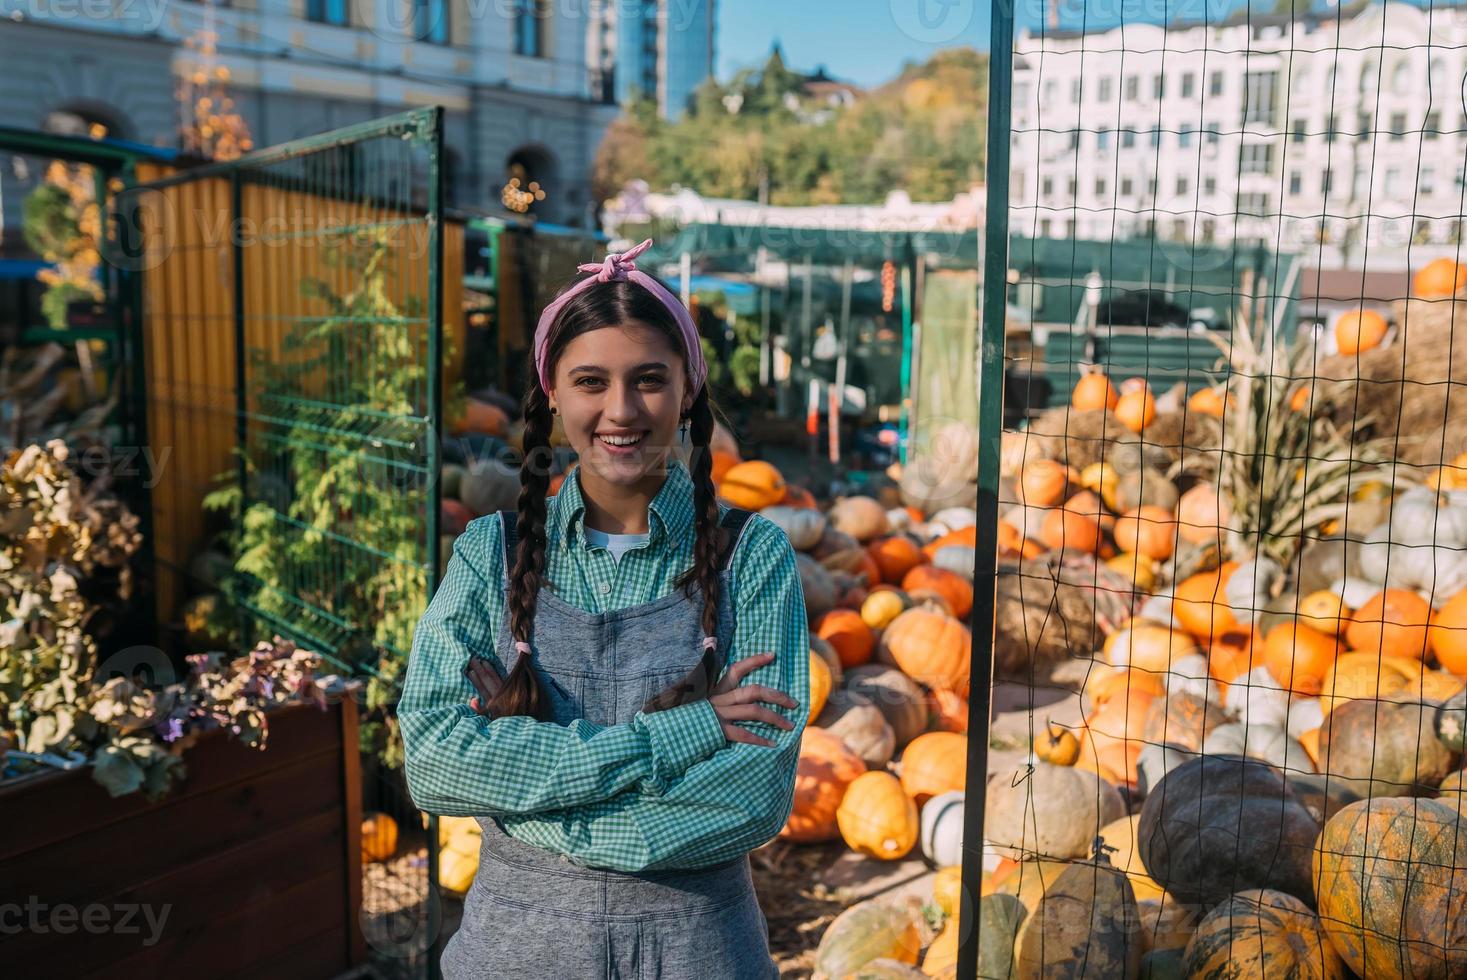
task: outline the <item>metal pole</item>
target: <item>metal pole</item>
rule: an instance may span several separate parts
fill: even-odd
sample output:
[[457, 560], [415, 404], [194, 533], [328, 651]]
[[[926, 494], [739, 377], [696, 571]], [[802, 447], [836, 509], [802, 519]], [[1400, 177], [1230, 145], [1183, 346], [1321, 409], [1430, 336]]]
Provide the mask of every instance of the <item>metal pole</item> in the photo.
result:
[[[428, 379], [425, 434], [427, 441], [427, 568], [428, 600], [437, 588], [440, 565], [441, 449], [442, 434], [443, 306], [444, 237], [442, 206], [444, 198], [443, 175], [443, 107], [434, 107], [428, 146], [428, 228], [429, 232], [428, 335]], [[430, 814], [428, 820], [428, 902], [430, 935], [437, 935], [437, 901], [439, 882], [438, 839], [438, 816]], [[430, 980], [438, 980], [440, 973], [435, 946], [430, 943], [428, 954]]]

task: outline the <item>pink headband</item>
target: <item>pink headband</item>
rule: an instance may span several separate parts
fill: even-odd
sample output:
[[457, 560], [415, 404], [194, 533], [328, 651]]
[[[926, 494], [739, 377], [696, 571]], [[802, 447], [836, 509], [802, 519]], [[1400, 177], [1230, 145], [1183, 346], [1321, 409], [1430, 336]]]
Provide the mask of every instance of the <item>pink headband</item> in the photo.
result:
[[548, 393], [551, 386], [547, 356], [550, 328], [561, 309], [578, 294], [600, 283], [627, 280], [637, 283], [653, 294], [673, 315], [681, 332], [692, 396], [696, 397], [703, 387], [707, 371], [697, 330], [690, 314], [681, 301], [653, 278], [637, 270], [634, 259], [652, 246], [650, 238], [623, 253], [608, 253], [603, 262], [578, 265], [578, 272], [597, 274], [593, 277], [581, 280], [547, 306], [539, 317], [534, 340], [535, 364], [542, 390]]

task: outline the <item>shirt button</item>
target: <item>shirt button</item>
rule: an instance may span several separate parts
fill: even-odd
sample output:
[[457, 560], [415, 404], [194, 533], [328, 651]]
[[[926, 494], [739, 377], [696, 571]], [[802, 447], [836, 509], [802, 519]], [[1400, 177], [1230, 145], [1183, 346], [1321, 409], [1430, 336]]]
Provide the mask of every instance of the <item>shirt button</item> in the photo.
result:
[[602, 595], [606, 595], [610, 593], [611, 589], [610, 584], [603, 584], [599, 587], [599, 591]]

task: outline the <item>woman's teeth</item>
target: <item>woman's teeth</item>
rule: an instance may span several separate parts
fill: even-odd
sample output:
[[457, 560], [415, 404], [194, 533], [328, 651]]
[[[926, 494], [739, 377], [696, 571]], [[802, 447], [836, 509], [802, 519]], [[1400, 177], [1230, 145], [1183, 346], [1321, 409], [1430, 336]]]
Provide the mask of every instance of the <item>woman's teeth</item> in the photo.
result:
[[639, 443], [643, 437], [642, 435], [630, 436], [618, 436], [600, 435], [597, 437], [610, 445], [617, 446], [630, 446]]

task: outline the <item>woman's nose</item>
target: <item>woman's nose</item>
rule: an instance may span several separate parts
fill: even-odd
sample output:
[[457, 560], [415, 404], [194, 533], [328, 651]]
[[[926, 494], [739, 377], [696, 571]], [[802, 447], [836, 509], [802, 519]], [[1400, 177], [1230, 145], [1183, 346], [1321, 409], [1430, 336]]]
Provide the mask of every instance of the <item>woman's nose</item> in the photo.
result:
[[610, 421], [621, 423], [634, 421], [640, 415], [640, 403], [639, 394], [633, 385], [622, 383], [615, 383], [610, 386], [609, 399], [604, 409]]

